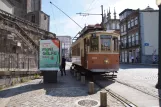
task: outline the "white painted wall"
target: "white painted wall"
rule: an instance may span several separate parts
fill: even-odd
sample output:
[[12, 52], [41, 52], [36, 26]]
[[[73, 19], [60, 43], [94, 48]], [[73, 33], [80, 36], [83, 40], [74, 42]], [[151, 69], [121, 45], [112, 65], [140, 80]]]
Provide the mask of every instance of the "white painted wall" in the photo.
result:
[[14, 8], [5, 0], [0, 0], [0, 9], [7, 12], [11, 14], [13, 14], [14, 10]]
[[[140, 14], [141, 18], [140, 16], [141, 21], [140, 19], [141, 23], [141, 31], [142, 43], [143, 55], [152, 55], [154, 49], [155, 50], [156, 48], [156, 55], [158, 55], [158, 17], [159, 13], [157, 12], [141, 12]], [[149, 46], [144, 46], [144, 43], [149, 43]]]

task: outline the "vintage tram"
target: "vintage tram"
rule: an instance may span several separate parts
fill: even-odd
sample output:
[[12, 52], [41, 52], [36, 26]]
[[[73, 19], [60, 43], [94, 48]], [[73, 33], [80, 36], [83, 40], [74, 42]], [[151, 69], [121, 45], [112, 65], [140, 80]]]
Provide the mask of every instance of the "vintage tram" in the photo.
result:
[[86, 26], [82, 31], [76, 41], [72, 43], [72, 66], [73, 68], [83, 72], [84, 71], [85, 73], [90, 72], [97, 74], [104, 73], [117, 73], [117, 72], [119, 69], [119, 46], [118, 48], [119, 33], [118, 33], [114, 31], [104, 31], [101, 26], [97, 25], [93, 25], [95, 26]]

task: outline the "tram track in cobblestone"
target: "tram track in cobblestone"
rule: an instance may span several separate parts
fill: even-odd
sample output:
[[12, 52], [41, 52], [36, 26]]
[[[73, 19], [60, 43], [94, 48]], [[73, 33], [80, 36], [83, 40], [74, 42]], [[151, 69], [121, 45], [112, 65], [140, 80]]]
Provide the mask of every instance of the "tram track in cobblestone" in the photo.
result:
[[160, 100], [161, 100], [161, 97], [155, 95], [148, 92], [146, 92], [142, 90], [128, 84], [121, 81], [117, 80], [113, 78], [112, 80], [112, 78], [108, 78], [109, 75], [106, 74], [108, 80], [114, 81], [118, 83], [126, 86], [141, 92], [145, 94], [156, 98]]
[[108, 78], [109, 75], [106, 74], [108, 80], [114, 81], [118, 83], [126, 86], [141, 92], [147, 95], [151, 96], [160, 100], [161, 100], [161, 97], [160, 97], [149, 92], [144, 91], [133, 86], [123, 82], [115, 79], [113, 78]]
[[[121, 96], [117, 94], [111, 90], [103, 87], [99, 82], [95, 81], [93, 81], [94, 83], [95, 84], [102, 89], [103, 89], [108, 93], [110, 93], [108, 94], [117, 100], [121, 103], [126, 107], [138, 107], [138, 106], [128, 100]], [[89, 77], [88, 80], [89, 81], [90, 81]]]
[[[132, 83], [132, 85], [128, 83], [126, 83], [122, 81], [112, 78], [108, 78], [109, 75], [104, 75], [108, 77], [106, 78], [105, 76], [106, 79], [110, 81], [110, 80], [115, 82], [121, 85], [122, 85], [126, 86], [130, 88], [138, 91], [145, 94], [158, 99], [161, 100], [161, 98], [157, 93], [153, 93], [153, 92], [146, 90], [148, 91], [144, 90], [144, 88], [139, 89], [141, 88], [135, 86], [134, 87]], [[115, 93], [111, 90], [109, 88], [108, 90], [106, 86], [106, 89], [102, 86], [101, 88], [104, 89], [113, 97], [119, 101], [123, 103], [123, 105], [125, 105], [127, 107], [137, 107], [137, 106], [126, 99]], [[99, 86], [102, 84], [98, 85], [100, 84], [96, 82], [94, 83]], [[97, 80], [98, 79], [94, 80], [97, 81]]]
[[118, 100], [120, 102], [126, 107], [137, 107], [137, 105], [136, 105], [123, 97], [117, 94], [111, 90], [103, 87], [99, 82], [95, 81], [94, 82], [95, 84], [106, 91], [107, 92], [114, 98]]
[[141, 92], [147, 95], [149, 95], [158, 99], [161, 100], [161, 97], [154, 95], [150, 93], [144, 91], [135, 87], [123, 82], [113, 79], [114, 81], [118, 83], [129, 87], [136, 90]]

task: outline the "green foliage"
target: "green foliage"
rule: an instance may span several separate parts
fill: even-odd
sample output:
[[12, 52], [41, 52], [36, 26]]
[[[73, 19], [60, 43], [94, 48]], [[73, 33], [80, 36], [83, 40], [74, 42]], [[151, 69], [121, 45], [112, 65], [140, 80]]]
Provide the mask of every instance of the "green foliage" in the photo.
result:
[[34, 77], [35, 79], [39, 79], [40, 77], [40, 75], [39, 74], [35, 74]]

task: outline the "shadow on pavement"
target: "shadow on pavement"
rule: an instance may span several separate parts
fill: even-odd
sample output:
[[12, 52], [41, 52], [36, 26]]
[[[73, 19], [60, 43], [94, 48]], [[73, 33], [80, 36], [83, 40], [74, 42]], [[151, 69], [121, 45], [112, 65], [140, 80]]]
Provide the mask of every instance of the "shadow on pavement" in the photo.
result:
[[[7, 89], [0, 91], [0, 98], [6, 98], [31, 92], [32, 91], [37, 91], [42, 89], [46, 92], [42, 93], [43, 94], [51, 96], [64, 97], [73, 97], [84, 96], [88, 96], [88, 82], [87, 80], [85, 85], [81, 84], [81, 82], [80, 80], [76, 80], [76, 76], [75, 78], [70, 72], [69, 70], [70, 69], [66, 70], [67, 75], [62, 77], [60, 72], [58, 72], [57, 77], [58, 80], [57, 83], [52, 83], [44, 84], [42, 80], [41, 79], [37, 80], [34, 80], [30, 82], [26, 83], [25, 83], [21, 86], [19, 86], [12, 88]], [[98, 75], [94, 77], [97, 81], [102, 81], [100, 82], [105, 85], [102, 86], [108, 86], [115, 82], [110, 80], [105, 76], [107, 75]], [[95, 92], [97, 92], [101, 90], [102, 89], [96, 86], [95, 88], [96, 88]]]
[[144, 65], [137, 65], [133, 64], [135, 65], [129, 64], [120, 64], [120, 69], [138, 69], [139, 67], [139, 69], [143, 68], [143, 69], [147, 68], [150, 69], [154, 68], [158, 68], [158, 66]]
[[16, 87], [7, 89], [5, 90], [0, 91], [0, 98], [6, 98], [21, 94], [26, 93], [32, 91], [41, 90], [39, 89], [44, 89], [45, 91], [45, 93], [44, 94], [52, 96], [63, 97], [72, 97], [83, 96], [87, 96], [88, 94], [88, 86], [84, 85], [81, 84], [79, 80], [78, 82], [70, 73], [68, 69], [67, 71], [67, 75], [65, 76], [61, 76], [60, 72], [59, 71], [57, 75], [58, 77], [58, 81], [59, 82], [55, 83], [44, 84], [41, 79], [41, 81], [39, 80], [32, 80], [35, 81], [40, 81], [33, 84], [32, 82], [30, 83], [26, 83], [26, 85]]
[[112, 76], [104, 75], [98, 75], [94, 77], [96, 78], [94, 79], [98, 82], [96, 83], [100, 83], [98, 85], [102, 87], [100, 88], [104, 88], [116, 82], [115, 81], [115, 80], [111, 78], [110, 77]]

